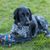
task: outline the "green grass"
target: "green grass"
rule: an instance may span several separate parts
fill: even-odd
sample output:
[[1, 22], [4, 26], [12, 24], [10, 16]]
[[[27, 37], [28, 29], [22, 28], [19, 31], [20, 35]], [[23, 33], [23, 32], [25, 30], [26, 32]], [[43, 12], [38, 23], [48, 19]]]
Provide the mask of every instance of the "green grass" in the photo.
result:
[[[12, 25], [14, 20], [13, 19], [13, 13], [16, 8], [22, 5], [26, 6], [26, 7], [30, 8], [33, 14], [41, 15], [45, 17], [47, 20], [49, 24], [50, 22], [50, 0], [0, 0], [0, 33], [10, 32]], [[50, 50], [50, 38], [48, 38], [44, 37], [44, 34], [41, 34], [39, 35], [35, 38], [31, 39], [33, 40], [25, 43], [13, 45], [11, 48], [5, 47], [0, 46], [0, 50]], [[12, 19], [10, 19], [11, 17]]]

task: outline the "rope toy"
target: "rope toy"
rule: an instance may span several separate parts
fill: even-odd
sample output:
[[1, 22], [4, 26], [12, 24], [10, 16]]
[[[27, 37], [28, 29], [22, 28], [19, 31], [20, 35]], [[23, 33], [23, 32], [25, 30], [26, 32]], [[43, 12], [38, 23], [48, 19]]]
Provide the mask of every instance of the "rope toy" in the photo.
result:
[[33, 38], [28, 37], [24, 38], [26, 37], [20, 37], [16, 38], [10, 34], [4, 34], [6, 35], [1, 34], [0, 37], [0, 43], [2, 46], [7, 45], [9, 46], [7, 47], [11, 47], [13, 43], [16, 44], [16, 43], [20, 43], [28, 41], [29, 41]]
[[9, 34], [10, 35], [7, 34], [5, 35], [0, 35], [0, 42], [2, 45], [3, 47], [6, 43], [9, 47], [13, 44], [11, 43], [16, 43], [16, 41], [14, 37]]

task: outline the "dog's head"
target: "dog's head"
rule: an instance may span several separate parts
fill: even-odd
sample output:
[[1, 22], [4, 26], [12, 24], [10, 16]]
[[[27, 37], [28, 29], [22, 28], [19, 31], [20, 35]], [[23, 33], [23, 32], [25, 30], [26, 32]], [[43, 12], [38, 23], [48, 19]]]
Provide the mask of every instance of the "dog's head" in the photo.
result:
[[18, 24], [16, 23], [23, 21], [21, 22], [25, 22], [29, 20], [32, 20], [32, 14], [29, 8], [24, 7], [21, 7], [17, 8], [14, 12], [14, 16], [15, 24]]

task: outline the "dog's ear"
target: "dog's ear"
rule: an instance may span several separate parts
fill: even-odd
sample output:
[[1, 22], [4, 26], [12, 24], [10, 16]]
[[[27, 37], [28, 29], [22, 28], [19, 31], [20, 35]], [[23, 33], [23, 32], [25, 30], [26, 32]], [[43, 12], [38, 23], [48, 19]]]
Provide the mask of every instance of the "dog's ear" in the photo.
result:
[[28, 8], [30, 14], [29, 19], [32, 20], [32, 14], [30, 9]]
[[17, 8], [14, 12], [14, 20], [17, 20], [18, 23], [19, 19], [19, 8]]

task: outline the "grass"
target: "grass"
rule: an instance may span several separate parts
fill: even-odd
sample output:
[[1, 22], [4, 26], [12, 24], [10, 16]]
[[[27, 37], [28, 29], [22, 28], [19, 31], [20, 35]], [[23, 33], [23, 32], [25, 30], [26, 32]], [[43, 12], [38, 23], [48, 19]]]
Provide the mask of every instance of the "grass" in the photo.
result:
[[[26, 7], [30, 8], [33, 14], [41, 15], [45, 17], [45, 20], [46, 18], [49, 24], [50, 22], [50, 0], [0, 0], [0, 33], [10, 32], [12, 25], [14, 20], [13, 19], [13, 13], [16, 8], [22, 5], [26, 6]], [[44, 34], [41, 34], [39, 35], [35, 38], [32, 39], [32, 41], [29, 41], [25, 43], [13, 45], [11, 48], [5, 47], [0, 46], [0, 50], [50, 50], [50, 38], [48, 38], [44, 37]], [[12, 19], [10, 19], [11, 17]]]

